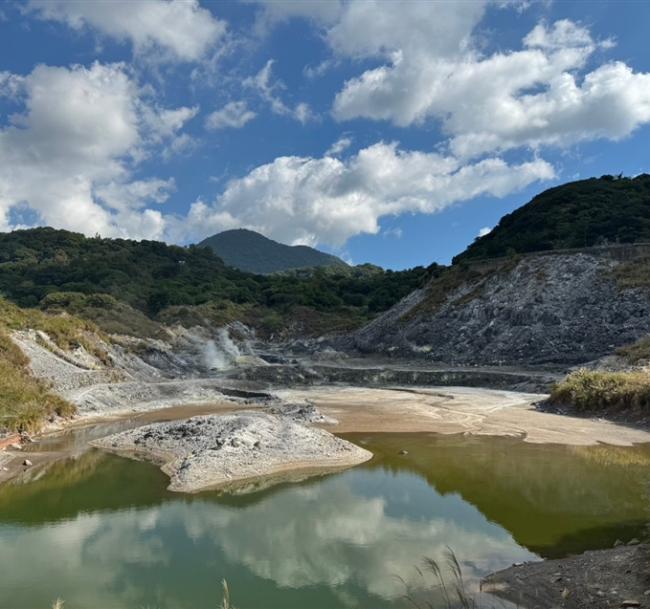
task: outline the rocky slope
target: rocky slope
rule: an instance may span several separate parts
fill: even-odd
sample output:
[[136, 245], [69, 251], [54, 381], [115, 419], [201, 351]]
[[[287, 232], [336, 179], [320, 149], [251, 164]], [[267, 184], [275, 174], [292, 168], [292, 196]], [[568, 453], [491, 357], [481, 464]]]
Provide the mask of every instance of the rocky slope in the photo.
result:
[[611, 353], [616, 347], [633, 342], [650, 332], [650, 254], [647, 246], [633, 245], [585, 249], [581, 251], [550, 253], [456, 265], [422, 289], [415, 291], [387, 312], [347, 339], [338, 342], [339, 348], [355, 349], [364, 353], [380, 353], [404, 357], [418, 357], [450, 364], [570, 365], [589, 361]]

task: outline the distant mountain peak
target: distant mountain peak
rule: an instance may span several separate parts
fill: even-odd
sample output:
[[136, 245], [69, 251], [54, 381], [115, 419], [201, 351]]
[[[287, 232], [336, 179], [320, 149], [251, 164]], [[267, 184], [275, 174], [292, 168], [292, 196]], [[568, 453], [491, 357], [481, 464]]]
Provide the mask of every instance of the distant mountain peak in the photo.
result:
[[340, 258], [303, 245], [291, 246], [280, 243], [252, 230], [242, 228], [225, 231], [209, 237], [197, 244], [203, 247], [209, 247], [229, 266], [252, 273], [263, 274], [309, 268], [339, 266], [348, 266]]

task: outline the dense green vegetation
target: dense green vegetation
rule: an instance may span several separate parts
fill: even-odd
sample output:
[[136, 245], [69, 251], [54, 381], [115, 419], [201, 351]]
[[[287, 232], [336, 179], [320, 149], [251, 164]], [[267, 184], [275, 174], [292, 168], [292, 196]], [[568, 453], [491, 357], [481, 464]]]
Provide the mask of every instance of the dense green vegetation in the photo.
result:
[[614, 372], [594, 371], [582, 369], [569, 374], [566, 378], [555, 386], [548, 400], [549, 404], [559, 406], [568, 406], [578, 412], [587, 414], [603, 412], [607, 414], [624, 413], [631, 417], [646, 418], [650, 412], [650, 375], [645, 372]]
[[464, 260], [482, 259], [522, 253], [568, 248], [577, 248], [612, 243], [650, 242], [650, 175], [643, 174], [633, 178], [606, 176], [568, 183], [548, 190], [536, 196], [527, 204], [504, 216], [490, 233], [478, 239], [462, 253], [454, 258], [454, 263]]
[[289, 246], [272, 240], [256, 232], [243, 229], [237, 229], [222, 232], [202, 241], [199, 246], [211, 248], [227, 265], [251, 273], [266, 274], [304, 268], [327, 267], [344, 267], [348, 266], [340, 259], [307, 246]]
[[148, 327], [144, 318], [174, 320], [170, 315], [177, 312], [180, 320], [191, 318], [195, 307], [225, 314], [224, 322], [246, 313], [247, 318], [261, 320], [279, 326], [293, 318], [293, 311], [300, 310], [303, 317], [310, 311], [360, 323], [389, 307], [425, 281], [438, 267], [434, 265], [428, 269], [421, 267], [399, 272], [387, 271], [369, 265], [357, 267], [334, 267], [266, 276], [249, 274], [227, 266], [208, 248], [193, 246], [185, 248], [152, 241], [136, 241], [117, 239], [87, 238], [79, 234], [48, 228], [39, 228], [0, 234], [0, 294], [23, 307], [40, 307], [50, 310], [68, 310], [95, 321], [111, 332], [111, 324], [122, 324], [126, 333], [134, 323], [150, 334], [156, 332], [153, 326]]

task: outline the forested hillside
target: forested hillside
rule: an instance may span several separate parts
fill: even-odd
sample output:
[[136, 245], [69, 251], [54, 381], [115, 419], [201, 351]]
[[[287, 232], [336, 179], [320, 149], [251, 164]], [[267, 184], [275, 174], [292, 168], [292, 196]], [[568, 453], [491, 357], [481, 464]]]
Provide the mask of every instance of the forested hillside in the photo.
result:
[[307, 246], [289, 246], [275, 241], [253, 231], [242, 229], [236, 229], [222, 232], [202, 241], [198, 246], [209, 247], [229, 266], [252, 273], [266, 274], [291, 270], [320, 267], [343, 267], [347, 266], [341, 259]]
[[609, 175], [565, 184], [545, 191], [535, 197], [527, 204], [504, 216], [490, 233], [478, 239], [461, 254], [455, 257], [454, 261], [499, 257], [520, 253], [570, 248], [579, 248], [610, 243], [650, 242], [650, 175], [642, 174], [634, 178], [617, 177]]
[[369, 266], [320, 269], [308, 272], [268, 276], [253, 275], [228, 267], [208, 248], [193, 246], [185, 248], [152, 241], [135, 241], [119, 239], [87, 238], [79, 234], [48, 228], [38, 228], [0, 234], [0, 293], [23, 307], [77, 306], [76, 314], [83, 314], [89, 295], [101, 294], [112, 296], [93, 300], [95, 309], [117, 302], [125, 303], [151, 318], [185, 307], [183, 314], [187, 316], [187, 307], [208, 305], [226, 310], [256, 309], [261, 313], [274, 313], [276, 326], [297, 306], [319, 313], [334, 313], [357, 324], [388, 308], [438, 270], [436, 264], [428, 269], [418, 267], [407, 271], [393, 272]]

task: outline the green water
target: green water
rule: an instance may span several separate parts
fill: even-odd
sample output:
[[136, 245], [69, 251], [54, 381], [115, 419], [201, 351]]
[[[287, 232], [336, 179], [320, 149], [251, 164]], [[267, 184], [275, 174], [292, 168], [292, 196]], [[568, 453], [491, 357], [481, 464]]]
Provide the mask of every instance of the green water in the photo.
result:
[[220, 601], [220, 579], [227, 578], [237, 609], [406, 608], [403, 579], [416, 594], [426, 595], [432, 580], [417, 573], [424, 556], [440, 558], [448, 545], [455, 550], [471, 588], [480, 576], [515, 562], [611, 546], [615, 540], [641, 536], [649, 519], [650, 448], [575, 448], [529, 445], [514, 440], [423, 435], [353, 435], [346, 436], [377, 454], [369, 464], [337, 474], [240, 497], [207, 493], [191, 497], [166, 492], [166, 478], [156, 467], [93, 451], [72, 460], [57, 463], [33, 480], [0, 487], [0, 608], [5, 609], [47, 609], [57, 596], [66, 600], [65, 609], [159, 608], [164, 609], [215, 609]]

